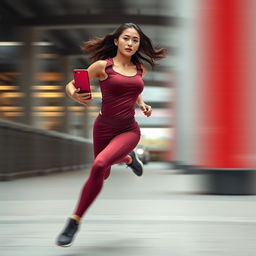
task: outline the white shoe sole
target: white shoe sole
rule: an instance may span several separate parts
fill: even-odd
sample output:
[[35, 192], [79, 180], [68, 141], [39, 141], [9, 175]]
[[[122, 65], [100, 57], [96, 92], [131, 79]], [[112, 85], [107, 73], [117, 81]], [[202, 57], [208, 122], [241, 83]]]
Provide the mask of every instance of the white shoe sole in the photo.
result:
[[66, 247], [70, 247], [72, 244], [72, 243], [65, 245], [60, 244], [56, 243], [56, 245], [64, 248]]

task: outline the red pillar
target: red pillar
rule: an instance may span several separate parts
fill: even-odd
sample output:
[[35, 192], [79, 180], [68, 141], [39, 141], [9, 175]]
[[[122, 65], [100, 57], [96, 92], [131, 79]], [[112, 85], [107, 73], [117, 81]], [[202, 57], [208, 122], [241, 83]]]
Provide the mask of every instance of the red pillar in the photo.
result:
[[201, 0], [199, 5], [198, 26], [198, 76], [197, 122], [198, 130], [197, 139], [198, 143], [197, 148], [196, 161], [199, 167], [216, 169], [223, 168], [255, 169], [256, 165], [256, 154], [255, 139], [256, 127], [255, 123], [256, 110], [254, 100], [256, 103], [256, 94], [252, 95], [255, 91], [256, 83], [256, 68], [254, 72], [251, 65], [256, 64], [256, 42], [253, 38], [255, 9], [252, 8], [253, 0]]

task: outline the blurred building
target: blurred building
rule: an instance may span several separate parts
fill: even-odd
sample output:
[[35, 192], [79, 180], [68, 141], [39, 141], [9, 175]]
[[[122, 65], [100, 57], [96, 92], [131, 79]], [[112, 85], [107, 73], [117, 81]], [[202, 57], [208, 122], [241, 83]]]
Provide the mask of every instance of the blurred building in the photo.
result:
[[136, 112], [136, 118], [141, 127], [142, 135], [141, 143], [157, 155], [170, 149], [170, 141], [172, 132], [173, 82], [179, 45], [177, 23], [178, 12], [176, 0], [146, 1], [125, 0], [119, 1], [102, 1], [98, 0], [88, 1], [79, 0], [55, 1], [50, 0], [42, 1], [34, 1], [18, 0], [16, 1], [1, 1], [0, 6], [1, 21], [0, 62], [0, 119], [26, 124], [36, 128], [66, 133], [91, 139], [93, 121], [98, 114], [101, 101], [101, 94], [96, 80], [92, 85], [94, 99], [87, 108], [69, 99], [65, 93], [65, 86], [72, 78], [72, 69], [77, 68], [87, 68], [90, 63], [87, 56], [81, 52], [80, 47], [83, 41], [111, 32], [120, 24], [124, 22], [131, 22], [139, 24], [144, 32], [151, 38], [154, 44], [168, 48], [169, 54], [167, 58], [160, 61], [158, 66], [145, 77], [145, 88], [143, 95], [145, 102], [153, 107], [153, 115], [149, 118], [144, 117], [138, 108]]

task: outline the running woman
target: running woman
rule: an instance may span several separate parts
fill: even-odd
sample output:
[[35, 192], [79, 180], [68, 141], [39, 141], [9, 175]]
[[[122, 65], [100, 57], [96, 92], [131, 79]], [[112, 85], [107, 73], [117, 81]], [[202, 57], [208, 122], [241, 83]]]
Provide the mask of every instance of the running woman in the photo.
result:
[[[67, 223], [60, 235], [57, 238], [57, 245], [65, 247], [70, 246], [77, 231], [82, 217], [102, 189], [104, 181], [109, 177], [112, 165], [119, 163], [125, 163], [138, 176], [143, 175], [143, 165], [136, 154], [134, 150], [140, 139], [141, 134], [139, 124], [134, 120], [136, 102], [146, 117], [151, 116], [152, 108], [144, 102], [141, 94], [144, 87], [144, 83], [142, 77], [146, 74], [147, 70], [142, 61], [149, 63], [153, 67], [155, 64], [155, 60], [159, 60], [165, 57], [167, 53], [166, 49], [153, 46], [150, 39], [144, 34], [138, 25], [131, 23], [126, 23], [121, 25], [112, 33], [108, 34], [102, 38], [91, 40], [84, 43], [82, 50], [90, 52], [93, 63], [87, 68], [90, 80], [97, 78], [99, 81], [102, 94], [102, 103], [101, 110], [94, 122], [93, 133], [94, 160], [92, 164], [89, 176], [83, 187], [76, 207], [72, 215], [68, 219]], [[86, 105], [91, 99], [90, 93], [79, 93], [79, 89], [76, 89], [73, 80], [66, 85], [66, 91], [69, 97], [81, 104]]]

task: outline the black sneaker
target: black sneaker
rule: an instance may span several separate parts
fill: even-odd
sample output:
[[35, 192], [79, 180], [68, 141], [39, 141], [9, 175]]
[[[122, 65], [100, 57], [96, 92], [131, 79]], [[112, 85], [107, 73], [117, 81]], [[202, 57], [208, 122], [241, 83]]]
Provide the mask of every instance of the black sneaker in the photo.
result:
[[73, 239], [76, 232], [77, 232], [78, 228], [79, 225], [75, 219], [69, 218], [66, 226], [62, 233], [58, 236], [56, 243], [58, 246], [67, 247], [71, 245]]
[[132, 160], [131, 164], [127, 164], [127, 167], [130, 167], [137, 176], [142, 176], [143, 172], [143, 164], [139, 159], [135, 151], [132, 151], [132, 152], [128, 154], [131, 156]]

